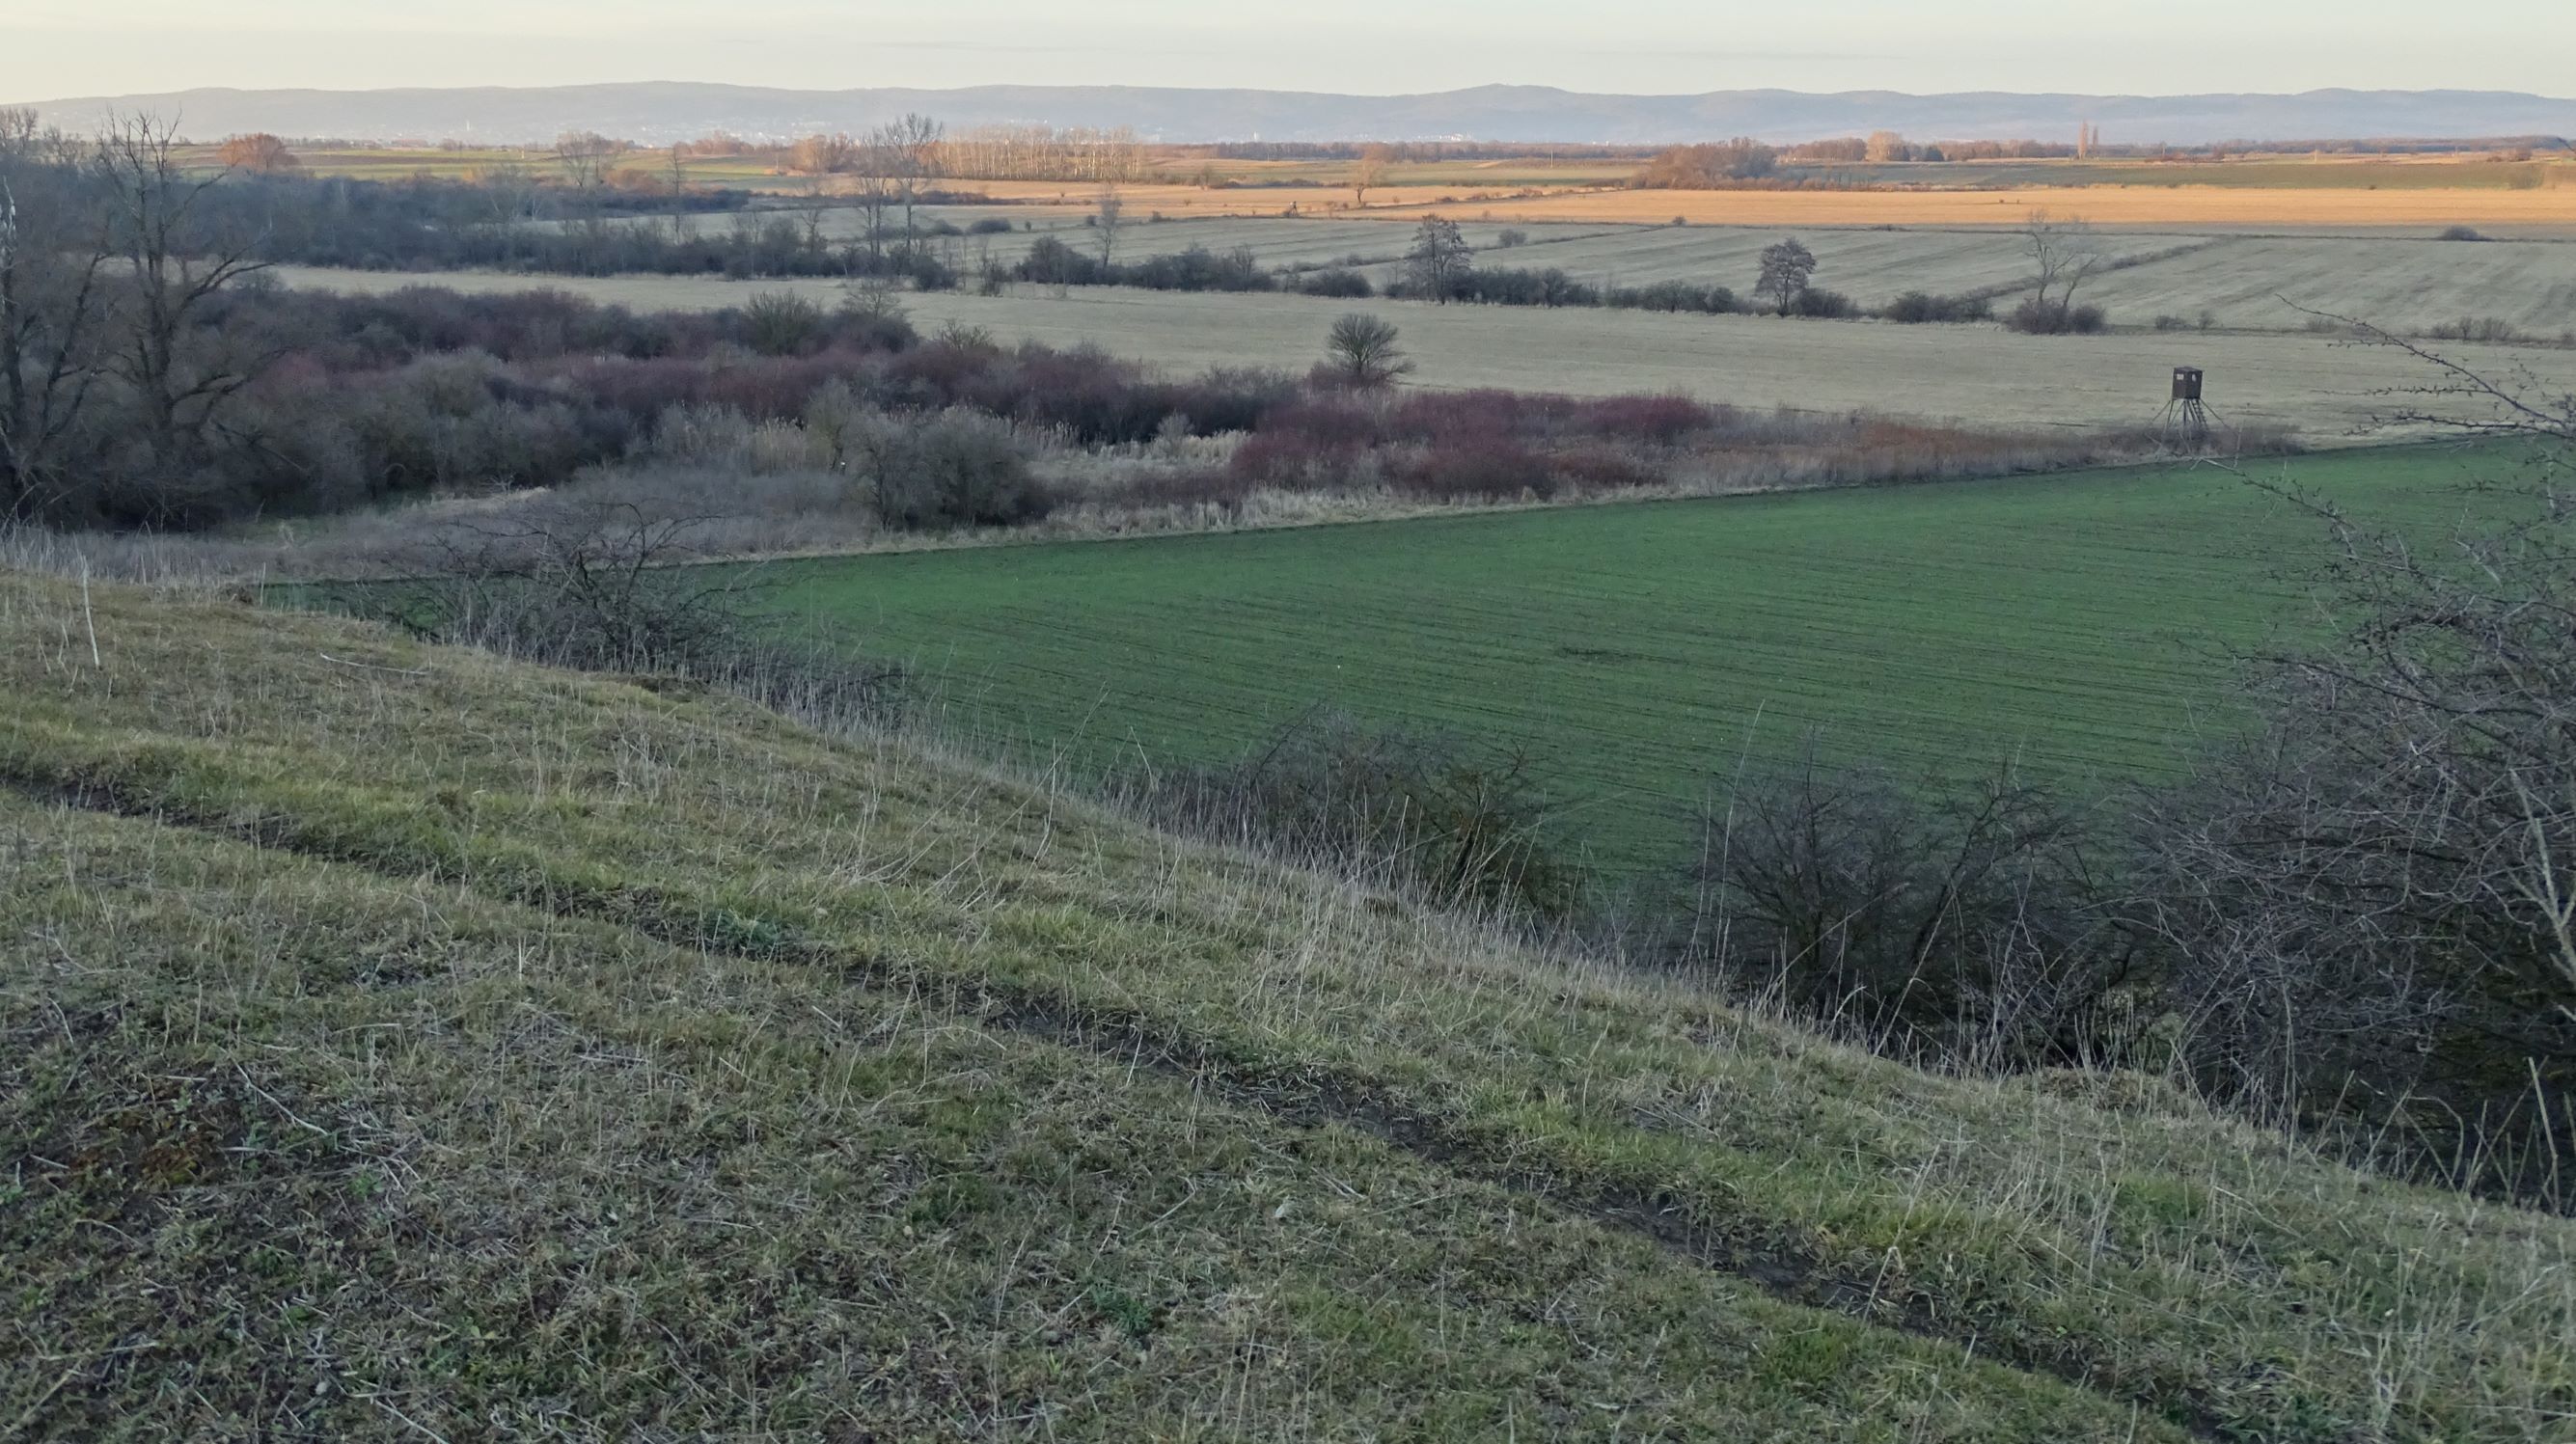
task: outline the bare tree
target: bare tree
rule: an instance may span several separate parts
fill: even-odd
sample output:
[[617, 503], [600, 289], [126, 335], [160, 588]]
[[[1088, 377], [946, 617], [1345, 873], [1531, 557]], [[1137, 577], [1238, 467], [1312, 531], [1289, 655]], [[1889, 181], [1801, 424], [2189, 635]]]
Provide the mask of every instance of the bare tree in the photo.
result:
[[178, 510], [239, 396], [276, 358], [277, 349], [244, 339], [247, 329], [206, 324], [221, 292], [266, 268], [255, 252], [256, 237], [219, 221], [206, 196], [224, 175], [194, 175], [178, 154], [173, 128], [146, 117], [118, 118], [95, 140], [76, 143], [0, 116], [0, 504], [14, 517], [67, 509], [83, 487], [102, 487], [97, 461], [107, 448], [122, 454], [124, 474], [152, 479], [131, 504], [165, 515]]
[[138, 412], [138, 440], [150, 449], [165, 477], [174, 479], [201, 457], [209, 433], [220, 425], [225, 410], [280, 354], [273, 348], [245, 347], [206, 339], [198, 321], [221, 291], [268, 268], [256, 254], [256, 237], [217, 226], [200, 206], [223, 176], [192, 177], [178, 154], [175, 130], [167, 123], [138, 117], [115, 121], [95, 144], [95, 172], [107, 209], [106, 239], [117, 267], [120, 296], [101, 366], [120, 383]]
[[1754, 291], [1755, 296], [1772, 298], [1779, 313], [1786, 316], [1806, 290], [1818, 263], [1814, 255], [1795, 238], [1785, 238], [1761, 252], [1759, 274]]
[[2045, 209], [2032, 211], [2024, 229], [2025, 251], [2035, 268], [2033, 302], [2039, 313], [2059, 320], [2053, 329], [2065, 329], [2064, 320], [2072, 315], [2077, 290], [2104, 262], [2093, 228], [2081, 219], [2056, 220]]
[[1428, 216], [1422, 221], [1406, 257], [1407, 276], [1418, 293], [1444, 304], [1462, 291], [1472, 272], [1472, 252], [1455, 222], [1436, 216]]
[[915, 113], [909, 113], [881, 128], [879, 144], [893, 162], [903, 213], [905, 248], [908, 255], [915, 242], [914, 212], [920, 193], [939, 175], [944, 127], [932, 117]]
[[792, 206], [800, 222], [799, 243], [810, 256], [821, 256], [826, 249], [825, 222], [831, 207], [821, 179], [817, 177], [806, 180]]
[[897, 176], [902, 164], [886, 132], [882, 129], [872, 132], [855, 147], [850, 163], [855, 176], [853, 191], [862, 222], [863, 237], [873, 260], [883, 260], [885, 239], [898, 192]]
[[40, 130], [33, 110], [0, 110], [0, 519], [20, 519], [49, 507], [69, 481], [59, 453], [80, 422], [100, 377], [111, 246], [101, 218], [79, 198], [69, 145], [61, 136]]
[[1414, 369], [1398, 346], [1399, 328], [1382, 318], [1357, 312], [1342, 315], [1332, 326], [1327, 339], [1327, 363], [1336, 377], [1354, 387], [1375, 389]]
[[586, 248], [594, 260], [606, 249], [608, 236], [602, 208], [605, 191], [624, 144], [593, 132], [567, 132], [557, 138], [553, 150], [563, 177], [572, 194], [572, 205]]
[[552, 149], [567, 185], [580, 197], [586, 198], [605, 187], [618, 157], [626, 147], [621, 143], [596, 132], [565, 132], [556, 139]]
[[1382, 185], [1392, 161], [1392, 148], [1382, 143], [1373, 143], [1363, 148], [1355, 162], [1352, 173], [1353, 202], [1355, 207], [1365, 207], [1367, 192]]
[[1123, 213], [1123, 202], [1115, 187], [1103, 187], [1093, 220], [1100, 259], [1104, 268], [1113, 265], [1115, 249]]
[[507, 162], [476, 167], [466, 176], [483, 197], [483, 223], [502, 246], [505, 258], [515, 254], [520, 228], [535, 217], [538, 188], [536, 179], [526, 166]]

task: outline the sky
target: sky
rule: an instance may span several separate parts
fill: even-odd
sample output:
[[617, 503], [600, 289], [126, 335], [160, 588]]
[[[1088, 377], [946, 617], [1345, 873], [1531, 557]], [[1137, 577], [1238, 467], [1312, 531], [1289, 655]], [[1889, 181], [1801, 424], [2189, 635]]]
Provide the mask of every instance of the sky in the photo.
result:
[[205, 86], [359, 88], [689, 80], [817, 88], [1013, 83], [1235, 86], [1385, 94], [1504, 82], [1623, 93], [1673, 93], [1735, 88], [2066, 91], [2133, 94], [2358, 88], [2519, 90], [2576, 97], [2576, 4], [2566, 0], [2452, 0], [2432, 23], [2421, 0], [1960, 0], [1819, 0], [1753, 5], [1721, 0], [1301, 0], [1287, 4], [975, 0], [970, 4], [889, 4], [842, 0], [452, 0], [120, 0], [0, 0], [0, 100], [149, 93]]

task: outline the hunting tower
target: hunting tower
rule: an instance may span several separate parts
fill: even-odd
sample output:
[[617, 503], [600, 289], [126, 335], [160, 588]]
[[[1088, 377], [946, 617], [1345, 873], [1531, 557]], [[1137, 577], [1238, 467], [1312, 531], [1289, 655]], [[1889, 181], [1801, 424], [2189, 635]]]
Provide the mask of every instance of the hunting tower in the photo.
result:
[[2182, 447], [2196, 451], [2205, 448], [2210, 432], [2210, 419], [2203, 400], [2204, 374], [2200, 367], [2178, 366], [2173, 370], [2170, 400], [2164, 416], [2166, 434], [2171, 441]]

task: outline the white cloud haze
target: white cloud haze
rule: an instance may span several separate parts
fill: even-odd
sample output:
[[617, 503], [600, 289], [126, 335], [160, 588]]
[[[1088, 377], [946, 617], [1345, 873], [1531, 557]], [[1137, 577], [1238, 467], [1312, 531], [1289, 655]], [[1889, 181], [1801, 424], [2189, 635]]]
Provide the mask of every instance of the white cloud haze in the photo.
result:
[[2421, 5], [2375, 0], [2169, 0], [2151, 5], [1972, 0], [1936, 7], [1882, 0], [1815, 0], [1796, 6], [1620, 0], [1585, 6], [1517, 0], [1428, 0], [1400, 7], [1343, 0], [1264, 8], [1151, 1], [1080, 8], [1031, 0], [983, 0], [972, 7], [745, 0], [719, 7], [665, 0], [430, 0], [399, 6], [332, 0], [131, 0], [111, 10], [59, 0], [0, 0], [0, 99], [130, 93], [204, 86], [354, 88], [675, 79], [823, 88], [892, 84], [944, 87], [989, 83], [1201, 85], [1387, 93], [1505, 82], [1648, 94], [1730, 88], [2073, 91], [2161, 94], [2222, 90], [2292, 91], [2326, 86], [2515, 89], [2560, 95], [2576, 92], [2576, 5], [2559, 0], [2491, 0], [2447, 6], [2433, 25]]

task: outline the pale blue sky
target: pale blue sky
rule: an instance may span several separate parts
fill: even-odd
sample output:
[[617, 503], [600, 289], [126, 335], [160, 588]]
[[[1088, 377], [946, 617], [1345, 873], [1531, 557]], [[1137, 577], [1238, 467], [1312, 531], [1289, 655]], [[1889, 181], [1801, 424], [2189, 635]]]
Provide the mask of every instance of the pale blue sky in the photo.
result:
[[1388, 94], [1503, 81], [1622, 92], [1674, 92], [1741, 87], [2054, 90], [2135, 93], [2359, 87], [2512, 89], [2576, 96], [2576, 0], [2134, 0], [1953, 0], [1940, 4], [1821, 0], [1752, 5], [1701, 0], [1293, 0], [1278, 4], [1007, 0], [895, 5], [852, 0], [421, 0], [403, 5], [337, 0], [0, 0], [0, 99], [127, 93], [207, 86], [348, 88], [687, 79], [826, 88], [875, 84], [1082, 83], [1233, 85]]

